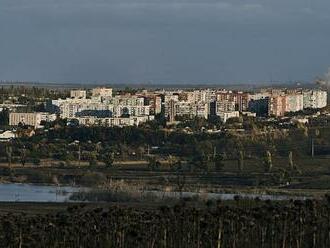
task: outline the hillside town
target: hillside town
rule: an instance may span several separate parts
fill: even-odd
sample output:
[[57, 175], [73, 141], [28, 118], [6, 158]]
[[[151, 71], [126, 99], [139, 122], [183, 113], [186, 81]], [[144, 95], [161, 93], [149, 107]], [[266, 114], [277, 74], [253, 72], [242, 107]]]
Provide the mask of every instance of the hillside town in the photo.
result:
[[[41, 99], [42, 111], [26, 111], [25, 105], [16, 101], [15, 98], [4, 99], [0, 106], [2, 111], [7, 110], [9, 114], [9, 126], [13, 127], [21, 125], [33, 127], [35, 129], [42, 128], [45, 123], [54, 121], [59, 118], [65, 119], [69, 122], [84, 126], [101, 126], [112, 127], [137, 126], [156, 119], [165, 118], [167, 125], [176, 125], [182, 121], [197, 118], [208, 119], [216, 117], [219, 123], [225, 123], [230, 119], [238, 118], [242, 116], [267, 119], [281, 118], [287, 116], [304, 123], [308, 122], [308, 116], [302, 115], [304, 110], [321, 110], [327, 106], [327, 91], [318, 89], [279, 89], [275, 88], [261, 89], [256, 92], [246, 92], [221, 89], [202, 89], [186, 90], [182, 89], [168, 90], [138, 90], [133, 92], [115, 91], [111, 88], [99, 87], [88, 90], [84, 89], [70, 89], [70, 95], [65, 98], [53, 99], [49, 98]], [[1, 136], [11, 137], [14, 135], [8, 131]], [[313, 116], [320, 115], [320, 111], [312, 111]]]

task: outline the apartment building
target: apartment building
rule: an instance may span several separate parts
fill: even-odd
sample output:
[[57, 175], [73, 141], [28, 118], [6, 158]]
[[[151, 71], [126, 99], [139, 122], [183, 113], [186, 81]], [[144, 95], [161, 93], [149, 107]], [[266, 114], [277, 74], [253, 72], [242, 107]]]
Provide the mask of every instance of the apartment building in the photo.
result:
[[277, 96], [272, 96], [269, 98], [268, 107], [268, 115], [271, 116], [284, 116], [284, 115], [286, 112], [286, 96], [280, 95], [275, 95]]
[[142, 123], [153, 120], [155, 116], [144, 116], [124, 117], [109, 117], [101, 118], [94, 116], [82, 116], [84, 117], [80, 117], [76, 118], [78, 121], [80, 125], [91, 126], [96, 126], [94, 125], [101, 126], [110, 127], [117, 126], [121, 127], [128, 126], [138, 126]]
[[240, 92], [225, 91], [221, 91], [216, 93], [216, 100], [220, 102], [228, 101], [229, 102], [234, 102], [235, 104], [235, 110], [240, 111], [247, 111], [250, 98], [249, 100], [249, 95], [248, 93]]
[[70, 97], [73, 98], [82, 99], [86, 98], [86, 91], [84, 90], [71, 90], [70, 93]]
[[56, 107], [58, 110], [57, 112], [59, 113], [61, 118], [66, 118], [70, 119], [75, 117], [76, 113], [77, 113], [84, 110], [112, 110], [111, 106], [108, 104], [95, 99], [79, 98], [66, 98], [68, 99], [64, 99], [52, 100], [52, 106]]
[[42, 112], [35, 112], [33, 113], [10, 113], [9, 116], [9, 125], [13, 126], [17, 126], [20, 124], [25, 125], [32, 126], [36, 128], [40, 127], [41, 122], [43, 121], [50, 122], [48, 121], [53, 121], [56, 119], [56, 115]]
[[295, 112], [303, 110], [303, 95], [299, 93], [292, 93], [294, 94], [290, 94], [286, 95], [286, 107], [285, 111], [288, 112]]
[[326, 91], [318, 90], [306, 90], [302, 92], [303, 96], [303, 107], [306, 108], [322, 108], [327, 106], [327, 93]]
[[197, 90], [185, 92], [186, 94], [187, 101], [191, 103], [206, 102], [210, 102], [212, 98], [213, 95], [216, 95], [210, 89], [207, 89], [203, 90]]
[[215, 105], [216, 109], [216, 113], [218, 116], [218, 113], [223, 112], [228, 112], [235, 111], [236, 108], [235, 103], [236, 102], [228, 100], [225, 100], [221, 101], [216, 101]]
[[128, 116], [141, 116], [150, 115], [150, 106], [145, 104], [144, 97], [125, 95], [121, 95], [106, 99], [108, 100], [103, 100], [98, 97], [86, 98], [72, 98], [53, 100], [52, 105], [57, 107], [59, 113], [62, 118], [66, 118], [70, 119], [75, 118], [77, 113], [86, 110], [108, 110], [112, 112], [114, 116], [119, 117], [124, 115]]
[[111, 88], [99, 87], [97, 88], [93, 88], [92, 91], [92, 96], [95, 97], [111, 98], [113, 94], [113, 89]]

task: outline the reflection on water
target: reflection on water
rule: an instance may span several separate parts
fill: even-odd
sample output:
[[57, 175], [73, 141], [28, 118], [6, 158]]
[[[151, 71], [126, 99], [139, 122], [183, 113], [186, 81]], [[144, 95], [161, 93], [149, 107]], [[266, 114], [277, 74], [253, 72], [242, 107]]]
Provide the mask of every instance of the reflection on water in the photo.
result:
[[57, 186], [49, 186], [26, 184], [0, 184], [0, 201], [7, 202], [68, 202], [69, 198], [72, 193], [80, 191], [81, 189], [77, 187], [73, 187], [65, 186], [61, 187]]

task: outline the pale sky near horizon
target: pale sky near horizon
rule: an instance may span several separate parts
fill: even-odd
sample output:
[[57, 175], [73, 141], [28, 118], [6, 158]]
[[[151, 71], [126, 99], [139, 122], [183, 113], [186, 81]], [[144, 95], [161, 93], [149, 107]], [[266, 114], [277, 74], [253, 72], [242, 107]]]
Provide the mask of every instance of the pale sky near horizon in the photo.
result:
[[309, 81], [324, 74], [330, 66], [330, 0], [134, 0], [0, 0], [0, 80], [55, 82], [78, 82], [139, 83], [143, 82], [162, 83], [234, 83], [274, 81]]

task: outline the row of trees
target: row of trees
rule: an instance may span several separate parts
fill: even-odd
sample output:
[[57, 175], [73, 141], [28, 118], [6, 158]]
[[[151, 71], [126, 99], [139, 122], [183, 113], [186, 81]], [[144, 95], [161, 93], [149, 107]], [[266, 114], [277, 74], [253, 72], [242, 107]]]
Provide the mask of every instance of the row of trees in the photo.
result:
[[140, 208], [116, 206], [92, 208], [84, 204], [70, 205], [68, 209], [44, 214], [40, 213], [36, 214], [32, 213], [21, 214], [3, 213], [0, 218], [0, 241], [3, 247], [115, 247], [122, 248], [126, 247], [147, 248], [158, 247], [162, 248], [171, 247], [193, 248], [208, 247], [230, 248], [237, 247], [253, 248], [258, 247], [292, 247], [307, 248], [330, 247], [330, 215], [329, 204], [326, 200], [320, 201], [310, 200], [302, 201], [298, 200], [292, 201], [276, 202], [256, 200], [241, 200], [236, 196], [234, 203], [229, 205], [220, 201], [216, 202], [208, 201], [204, 206], [196, 207], [186, 206], [190, 202], [183, 202], [172, 207], [168, 206]]

